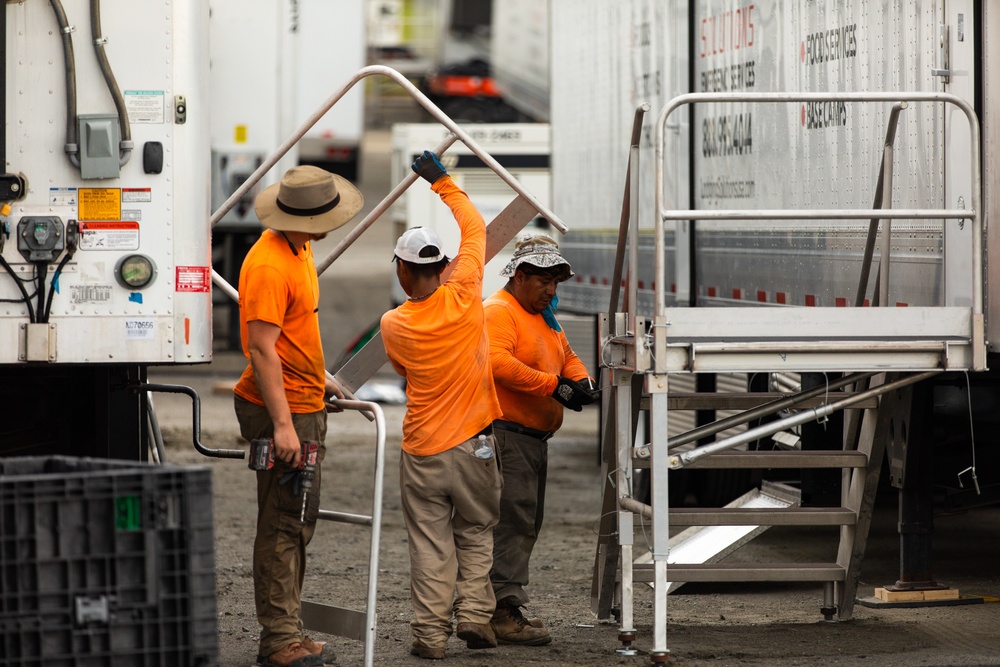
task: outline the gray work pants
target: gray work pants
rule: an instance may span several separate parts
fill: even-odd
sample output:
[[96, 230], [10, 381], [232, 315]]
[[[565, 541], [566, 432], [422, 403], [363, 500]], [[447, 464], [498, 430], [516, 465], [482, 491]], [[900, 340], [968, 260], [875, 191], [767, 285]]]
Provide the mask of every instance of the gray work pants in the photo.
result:
[[490, 575], [496, 599], [520, 606], [529, 603], [529, 597], [524, 588], [529, 582], [529, 561], [543, 522], [545, 492], [547, 472], [547, 441], [496, 427], [495, 433], [503, 480], [503, 490], [500, 502], [500, 519], [494, 531], [493, 567]]

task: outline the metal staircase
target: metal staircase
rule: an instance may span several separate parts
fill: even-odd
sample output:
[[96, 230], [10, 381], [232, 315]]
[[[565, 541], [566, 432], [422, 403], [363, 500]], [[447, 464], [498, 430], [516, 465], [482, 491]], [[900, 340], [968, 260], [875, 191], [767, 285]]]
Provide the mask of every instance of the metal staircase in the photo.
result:
[[[979, 125], [973, 109], [962, 99], [942, 93], [702, 93], [678, 96], [661, 111], [656, 127], [655, 313], [650, 318], [637, 314], [637, 271], [625, 271], [627, 289], [620, 309], [618, 290], [624, 267], [637, 267], [638, 137], [645, 106], [636, 111], [610, 307], [600, 324], [604, 427], [602, 438], [604, 494], [592, 589], [592, 605], [599, 619], [619, 610], [621, 654], [635, 654], [636, 633], [632, 609], [636, 582], [651, 582], [654, 590], [653, 644], [649, 657], [654, 664], [667, 663], [667, 592], [679, 582], [813, 582], [823, 585], [822, 615], [827, 619], [850, 619], [886, 444], [907, 444], [911, 386], [946, 370], [984, 370], [985, 362], [982, 253], [983, 225], [980, 214]], [[790, 103], [827, 101], [892, 103], [874, 210], [664, 210], [664, 133], [670, 113], [688, 104], [727, 102]], [[667, 308], [664, 227], [666, 220], [814, 220], [818, 219], [870, 220], [869, 239], [857, 305], [861, 305], [879, 226], [883, 239], [874, 308]], [[916, 101], [956, 105], [965, 115], [970, 127], [974, 202], [969, 209], [891, 209], [893, 141], [898, 113]], [[887, 308], [890, 225], [892, 219], [970, 220], [973, 232], [972, 307]], [[685, 468], [753, 470], [841, 469], [841, 496], [839, 507], [804, 507], [794, 501], [754, 507], [738, 502], [722, 508], [671, 507], [669, 485], [673, 472]], [[732, 563], [714, 558], [701, 562], [673, 562], [670, 526], [743, 526], [742, 537], [770, 526], [825, 526], [839, 535], [839, 545], [826, 561], [810, 563]], [[692, 373], [818, 373], [833, 374], [825, 386], [789, 394], [693, 394], [674, 391], [675, 379]], [[838, 410], [845, 412], [844, 446], [836, 451], [753, 451], [740, 448], [788, 428], [824, 418]], [[735, 408], [743, 412], [671, 437], [668, 425], [678, 410]], [[784, 417], [717, 439], [719, 432], [780, 412]], [[648, 468], [650, 499], [635, 496], [635, 469]], [[642, 519], [649, 554], [635, 559], [637, 517]], [[649, 424], [649, 442], [636, 442], [637, 425], [644, 412]]]

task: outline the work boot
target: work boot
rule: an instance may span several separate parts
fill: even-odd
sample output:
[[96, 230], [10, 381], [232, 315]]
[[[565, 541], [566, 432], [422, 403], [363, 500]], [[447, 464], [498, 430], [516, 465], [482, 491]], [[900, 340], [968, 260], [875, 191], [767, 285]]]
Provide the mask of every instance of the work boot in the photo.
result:
[[323, 667], [324, 662], [321, 656], [312, 653], [300, 642], [293, 642], [267, 657], [258, 656], [258, 664], [262, 667]]
[[[303, 647], [312, 654], [322, 656], [326, 653], [333, 653], [331, 652], [326, 652], [325, 647], [327, 643], [322, 641], [316, 641], [307, 636], [301, 642]], [[331, 655], [327, 657], [334, 657]]]
[[497, 644], [496, 636], [490, 624], [482, 624], [470, 622], [460, 622], [457, 626], [457, 637], [465, 641], [469, 649], [478, 649], [495, 648]]
[[437, 660], [443, 660], [445, 657], [445, 647], [433, 647], [422, 644], [419, 640], [415, 640], [410, 649], [410, 654], [424, 659]]
[[495, 633], [498, 643], [531, 646], [540, 646], [549, 644], [552, 639], [546, 627], [536, 627], [525, 618], [518, 606], [500, 603], [496, 609], [490, 623]]

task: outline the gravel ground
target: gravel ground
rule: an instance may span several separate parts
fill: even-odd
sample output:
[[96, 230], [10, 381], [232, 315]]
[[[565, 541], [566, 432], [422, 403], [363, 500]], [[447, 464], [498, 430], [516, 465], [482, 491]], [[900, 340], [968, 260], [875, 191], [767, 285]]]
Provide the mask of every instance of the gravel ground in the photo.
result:
[[[668, 643], [673, 663], [683, 665], [863, 665], [873, 667], [968, 665], [1000, 665], [1000, 604], [904, 609], [875, 609], [857, 605], [851, 622], [821, 623], [822, 588], [811, 584], [687, 584], [669, 597]], [[454, 637], [448, 647], [448, 662], [469, 665], [646, 665], [652, 641], [652, 593], [637, 584], [635, 613], [637, 657], [616, 655], [618, 624], [596, 619], [590, 609], [591, 578], [601, 507], [602, 480], [596, 461], [597, 410], [590, 408], [572, 415], [550, 444], [550, 470], [545, 524], [532, 561], [530, 614], [545, 617], [555, 639], [550, 646], [470, 651]], [[220, 659], [222, 667], [252, 666], [256, 655], [258, 629], [252, 603], [251, 555], [255, 512], [253, 475], [242, 461], [205, 459], [191, 448], [191, 405], [184, 396], [164, 395], [155, 398], [170, 462], [209, 466], [213, 478]], [[390, 305], [392, 225], [382, 219], [321, 276], [321, 322], [329, 362]], [[386, 406], [386, 464], [379, 571], [376, 665], [421, 664], [410, 655], [407, 541], [396, 486], [403, 407]], [[936, 518], [934, 573], [938, 580], [969, 595], [1000, 597], [1000, 507]], [[370, 514], [374, 474], [375, 426], [356, 413], [331, 415], [321, 503], [325, 509]], [[305, 598], [363, 610], [371, 530], [323, 522], [310, 546]], [[244, 365], [240, 354], [219, 348], [211, 365], [150, 370], [150, 381], [192, 385], [202, 397], [202, 441], [211, 447], [241, 447], [229, 390]], [[896, 582], [899, 567], [895, 501], [891, 494], [880, 496], [858, 595], [869, 598], [875, 587]], [[814, 555], [832, 546], [832, 536], [817, 530], [773, 528], [730, 557], [739, 560], [826, 561]], [[388, 134], [384, 131], [366, 135], [360, 184], [369, 210], [388, 192]], [[363, 646], [357, 641], [320, 636], [330, 642], [340, 665], [363, 665]], [[323, 257], [349, 230], [341, 228], [316, 253]], [[217, 342], [225, 321], [217, 317]]]

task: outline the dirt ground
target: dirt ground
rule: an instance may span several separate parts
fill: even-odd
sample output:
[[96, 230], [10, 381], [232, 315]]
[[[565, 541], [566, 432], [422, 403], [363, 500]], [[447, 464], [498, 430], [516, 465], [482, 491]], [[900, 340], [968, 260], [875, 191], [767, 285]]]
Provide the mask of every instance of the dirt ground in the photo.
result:
[[[687, 584], [669, 597], [668, 644], [674, 665], [864, 665], [870, 667], [1000, 665], [1000, 603], [906, 609], [874, 609], [857, 605], [851, 622], [821, 622], [822, 588], [812, 584]], [[580, 414], [569, 414], [563, 428], [550, 443], [550, 466], [545, 523], [532, 562], [529, 614], [545, 618], [555, 640], [547, 647], [501, 647], [495, 650], [470, 651], [454, 637], [448, 647], [448, 664], [542, 666], [648, 665], [652, 637], [652, 590], [637, 584], [635, 612], [639, 656], [617, 656], [617, 622], [596, 620], [590, 609], [591, 578], [601, 507], [601, 471], [596, 462], [597, 410], [590, 407]], [[255, 512], [253, 475], [242, 461], [203, 458], [191, 447], [191, 405], [186, 397], [166, 394], [155, 397], [169, 462], [209, 466], [213, 478], [220, 666], [249, 667], [255, 661], [258, 631], [252, 600], [251, 558]], [[329, 362], [389, 306], [393, 226], [380, 220], [321, 277], [321, 324]], [[375, 665], [427, 664], [407, 654], [410, 643], [407, 545], [398, 495], [398, 461], [403, 407], [385, 405], [386, 435], [382, 537], [379, 547], [378, 625]], [[934, 576], [965, 595], [1000, 597], [1000, 507], [936, 518]], [[309, 550], [305, 598], [361, 610], [365, 603], [370, 529], [322, 521]], [[375, 427], [358, 413], [331, 415], [322, 497], [323, 508], [370, 515], [373, 488]], [[211, 365], [150, 370], [150, 380], [195, 387], [202, 399], [201, 441], [211, 447], [241, 447], [229, 389], [244, 366], [240, 353], [218, 349]], [[771, 529], [730, 557], [735, 560], [829, 561], [834, 536], [816, 529]], [[874, 587], [895, 583], [899, 573], [895, 504], [892, 494], [881, 497], [863, 569], [859, 597], [872, 597]], [[373, 132], [366, 135], [360, 184], [369, 210], [388, 192], [388, 134]], [[331, 642], [339, 666], [363, 665], [363, 646], [357, 641], [318, 636]], [[323, 257], [348, 230], [342, 227], [316, 253]]]
[[[1000, 665], [1000, 604], [907, 609], [873, 609], [858, 605], [852, 621], [823, 623], [820, 616], [821, 588], [811, 584], [687, 584], [669, 597], [668, 645], [674, 665], [858, 665], [877, 666]], [[598, 621], [590, 611], [590, 590], [601, 494], [600, 468], [596, 464], [597, 410], [571, 415], [550, 446], [550, 472], [545, 525], [532, 562], [530, 614], [545, 617], [555, 639], [549, 647], [503, 647], [487, 651], [471, 651], [453, 637], [448, 647], [448, 662], [469, 665], [646, 665], [652, 641], [652, 590], [637, 585], [635, 612], [639, 656], [627, 657], [616, 655], [618, 626], [614, 620]], [[219, 639], [221, 667], [246, 667], [254, 663], [258, 628], [252, 604], [251, 554], [255, 511], [253, 475], [241, 461], [204, 459], [190, 445], [190, 407], [181, 397], [163, 396], [156, 400], [172, 463], [208, 465], [213, 476]], [[378, 625], [375, 665], [422, 663], [407, 654], [410, 641], [407, 545], [398, 496], [397, 473], [402, 407], [384, 406], [387, 430], [382, 536], [379, 552]], [[1000, 596], [1000, 510], [996, 508], [937, 518], [935, 573], [939, 580], [969, 595]], [[361, 610], [364, 604], [370, 529], [321, 521], [310, 550], [305, 598]], [[370, 515], [374, 472], [375, 426], [356, 413], [331, 415], [322, 499], [323, 508]], [[230, 398], [222, 388], [236, 376], [209, 368], [159, 374], [157, 380], [192, 385], [203, 396], [203, 443], [217, 447], [240, 446]], [[878, 510], [858, 597], [872, 596], [874, 587], [894, 583], [899, 574], [894, 503], [884, 501]], [[808, 561], [833, 542], [817, 529], [773, 529], [730, 557], [737, 560], [775, 559]], [[339, 665], [363, 665], [363, 648], [360, 642], [318, 635], [332, 644]], [[238, 360], [227, 357], [212, 364], [238, 366]]]

